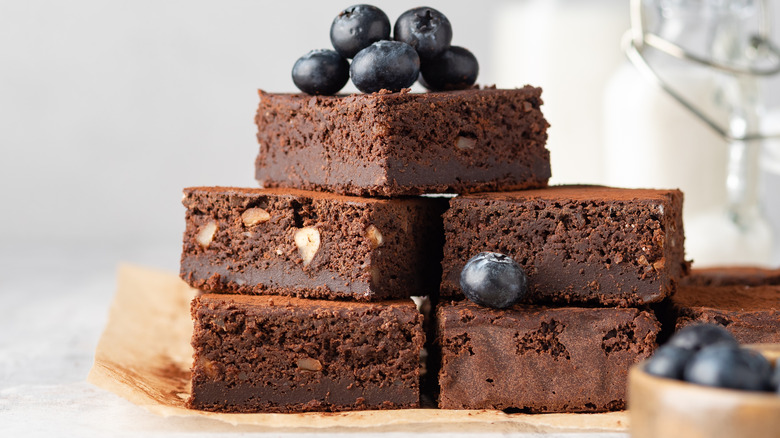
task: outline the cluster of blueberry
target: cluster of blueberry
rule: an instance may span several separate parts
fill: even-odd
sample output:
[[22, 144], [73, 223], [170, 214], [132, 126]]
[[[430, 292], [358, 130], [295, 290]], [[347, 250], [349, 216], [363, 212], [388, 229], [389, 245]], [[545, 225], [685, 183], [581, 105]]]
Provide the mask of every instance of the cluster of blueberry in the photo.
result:
[[728, 330], [719, 325], [699, 324], [686, 327], [678, 332], [646, 362], [645, 371], [650, 374], [715, 387], [757, 391], [775, 391], [780, 393], [780, 366], [773, 367], [765, 357], [755, 351], [740, 347], [738, 343]]
[[376, 92], [383, 89], [396, 92], [409, 87], [419, 78], [421, 85], [432, 91], [463, 89], [474, 85], [478, 74], [478, 63], [473, 54], [464, 48], [450, 45], [452, 37], [452, 27], [446, 16], [431, 7], [419, 7], [404, 12], [396, 21], [393, 31], [394, 40], [390, 40], [390, 21], [382, 10], [374, 6], [361, 4], [350, 7], [338, 14], [331, 25], [330, 38], [335, 51], [324, 49], [311, 51], [297, 60], [292, 69], [293, 82], [303, 92], [315, 95], [329, 95], [337, 93], [351, 77], [355, 86], [364, 93]]
[[490, 252], [482, 252], [470, 259], [461, 271], [460, 282], [461, 289], [466, 297], [477, 304], [499, 309], [507, 308], [520, 301], [528, 293], [527, 276], [521, 266], [510, 257], [503, 254]]

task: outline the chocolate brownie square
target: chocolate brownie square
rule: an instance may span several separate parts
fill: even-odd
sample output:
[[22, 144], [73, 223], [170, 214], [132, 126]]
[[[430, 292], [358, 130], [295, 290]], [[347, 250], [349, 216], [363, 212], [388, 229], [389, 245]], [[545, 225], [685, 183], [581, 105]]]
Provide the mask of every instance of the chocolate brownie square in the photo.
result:
[[780, 285], [780, 269], [774, 269], [751, 266], [721, 266], [723, 267], [692, 268], [690, 274], [681, 279], [680, 284], [684, 286], [721, 286], [738, 285], [747, 286], [770, 285]]
[[260, 296], [203, 294], [192, 302], [194, 362], [192, 370], [192, 394], [187, 406], [195, 409], [226, 412], [288, 412], [410, 408], [419, 407], [419, 359], [425, 336], [422, 327], [422, 317], [411, 300], [375, 303], [311, 300], [280, 296]]
[[628, 370], [634, 364], [650, 356], [656, 347], [656, 338], [660, 325], [651, 313], [633, 308], [578, 308], [572, 307], [550, 308], [518, 305], [505, 310], [490, 309], [467, 301], [440, 303], [436, 313], [438, 334], [437, 341], [441, 356], [439, 407], [445, 409], [487, 409], [516, 410], [532, 413], [561, 412], [597, 412], [623, 409], [625, 405]]
[[780, 285], [759, 285], [755, 286], [739, 285], [727, 285], [723, 286], [681, 286], [671, 300], [673, 313], [677, 317], [675, 326], [677, 330], [688, 325], [698, 323], [713, 323], [722, 325], [728, 329], [740, 343], [780, 343]]
[[455, 197], [450, 202], [450, 208], [444, 215], [445, 241], [441, 293], [442, 297], [462, 297], [459, 282], [460, 272], [470, 258], [484, 251], [498, 252], [510, 256], [524, 268], [529, 278], [529, 293], [524, 302], [531, 303], [547, 302], [559, 304], [583, 303], [603, 305], [634, 306], [661, 301], [675, 290], [677, 280], [688, 267], [684, 259], [684, 234], [682, 220], [683, 194], [678, 190], [625, 189], [591, 186], [557, 186], [544, 189], [501, 193], [481, 193]]
[[336, 299], [379, 300], [435, 293], [438, 288], [443, 237], [441, 215], [447, 205], [447, 199], [429, 198], [382, 199], [351, 197], [289, 189], [249, 189], [214, 187], [186, 188], [183, 203], [187, 208], [180, 276], [193, 287], [215, 293], [273, 294]]
[[273, 94], [259, 91], [260, 101], [255, 120], [258, 128], [259, 153], [256, 160], [256, 178], [263, 187], [290, 187], [364, 196], [393, 196], [429, 193], [461, 193], [478, 191], [519, 189], [546, 186], [550, 175], [549, 151], [545, 148], [548, 124], [541, 113], [541, 89], [527, 86], [520, 89], [473, 89], [456, 91], [423, 93], [379, 93], [344, 96], [313, 96], [298, 94]]

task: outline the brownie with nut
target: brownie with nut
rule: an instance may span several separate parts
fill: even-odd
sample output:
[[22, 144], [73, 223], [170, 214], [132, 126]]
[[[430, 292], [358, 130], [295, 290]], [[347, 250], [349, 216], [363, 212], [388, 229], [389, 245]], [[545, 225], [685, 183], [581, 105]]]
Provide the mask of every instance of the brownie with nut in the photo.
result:
[[183, 204], [187, 208], [180, 275], [188, 284], [206, 292], [237, 294], [284, 295], [297, 297], [372, 301], [430, 295], [438, 289], [443, 238], [441, 216], [447, 205], [447, 199], [425, 197], [384, 199], [353, 197], [291, 189], [260, 189], [217, 187], [185, 188]]

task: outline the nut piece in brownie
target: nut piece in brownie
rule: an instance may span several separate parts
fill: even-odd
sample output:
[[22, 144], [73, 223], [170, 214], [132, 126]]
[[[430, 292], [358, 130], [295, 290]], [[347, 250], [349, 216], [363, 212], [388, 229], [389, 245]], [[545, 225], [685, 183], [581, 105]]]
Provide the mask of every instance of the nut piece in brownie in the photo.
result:
[[371, 303], [298, 299], [293, 297], [204, 294], [194, 300], [191, 308], [195, 326], [192, 341], [195, 353], [192, 371], [192, 395], [187, 406], [196, 409], [227, 412], [288, 412], [407, 408], [419, 407], [419, 359], [425, 336], [422, 327], [422, 317], [411, 300]]
[[288, 189], [251, 189], [203, 187], [185, 189], [183, 203], [187, 208], [180, 276], [192, 286], [206, 291], [220, 293], [295, 295], [300, 297], [377, 300], [430, 294], [438, 289], [442, 242], [441, 215], [447, 205], [447, 199], [428, 198], [381, 199], [350, 197]]
[[438, 334], [437, 341], [441, 356], [439, 407], [445, 409], [507, 409], [533, 413], [556, 412], [597, 412], [623, 409], [625, 405], [627, 377], [630, 366], [650, 356], [656, 347], [656, 338], [660, 325], [651, 313], [633, 308], [579, 308], [571, 307], [551, 308], [518, 305], [505, 310], [490, 309], [467, 301], [441, 303], [436, 312]]
[[493, 190], [497, 191], [545, 187], [550, 176], [549, 150], [545, 149], [548, 125], [541, 111], [541, 89], [527, 86], [518, 90], [474, 89], [456, 91], [423, 93], [379, 93], [344, 96], [311, 96], [299, 94], [273, 94], [260, 91], [260, 103], [255, 119], [258, 129], [259, 153], [256, 160], [256, 178], [263, 187], [290, 187], [356, 195], [385, 196], [412, 195], [426, 193], [460, 193]]
[[726, 285], [722, 286], [680, 286], [671, 300], [671, 310], [676, 318], [675, 326], [677, 330], [688, 325], [698, 323], [713, 323], [725, 326], [740, 343], [780, 343], [780, 285]]
[[684, 258], [684, 234], [682, 220], [683, 194], [678, 190], [623, 189], [593, 186], [557, 186], [544, 189], [501, 193], [483, 193], [454, 197], [450, 202], [450, 209], [444, 214], [445, 242], [441, 296], [446, 297], [462, 297], [459, 281], [461, 271], [468, 260], [480, 252], [489, 251], [508, 255], [524, 268], [529, 280], [529, 293], [523, 301], [527, 303], [553, 302], [557, 304], [584, 303], [604, 305], [633, 306], [660, 301], [674, 292], [677, 280], [687, 268]]
[[752, 266], [724, 266], [722, 267], [692, 268], [690, 274], [681, 279], [680, 284], [684, 286], [721, 286], [738, 285], [747, 286], [770, 285], [780, 285], [780, 269], [771, 269]]

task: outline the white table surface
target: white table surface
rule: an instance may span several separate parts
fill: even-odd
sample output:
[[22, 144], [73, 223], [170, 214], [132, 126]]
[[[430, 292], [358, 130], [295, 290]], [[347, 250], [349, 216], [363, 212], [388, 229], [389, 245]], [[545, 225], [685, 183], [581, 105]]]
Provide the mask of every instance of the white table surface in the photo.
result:
[[[331, 433], [294, 433], [262, 430], [250, 427], [236, 427], [212, 420], [183, 418], [161, 418], [109, 392], [93, 386], [85, 381], [93, 360], [94, 350], [105, 323], [115, 287], [117, 263], [128, 262], [177, 272], [179, 247], [121, 247], [69, 245], [30, 247], [3, 245], [0, 249], [0, 392], [0, 437], [104, 436], [166, 436], [174, 434], [203, 437], [239, 434], [261, 434], [265, 436], [314, 436], [321, 437], [343, 435]], [[543, 436], [624, 437], [628, 434], [564, 434]], [[363, 436], [405, 436], [405, 433], [371, 433], [355, 431]], [[491, 436], [542, 436], [537, 434], [514, 434], [508, 432]], [[424, 435], [455, 437], [466, 434], [428, 434]]]

